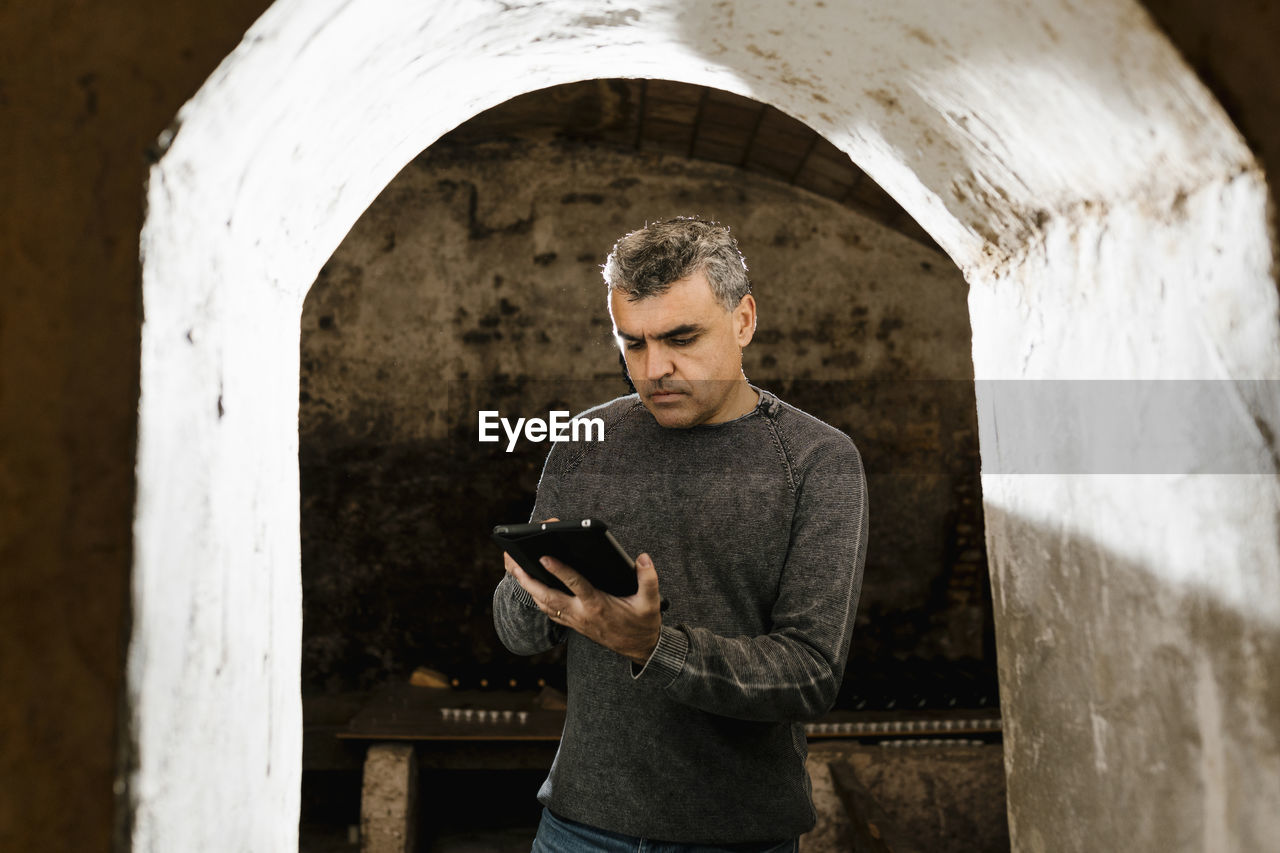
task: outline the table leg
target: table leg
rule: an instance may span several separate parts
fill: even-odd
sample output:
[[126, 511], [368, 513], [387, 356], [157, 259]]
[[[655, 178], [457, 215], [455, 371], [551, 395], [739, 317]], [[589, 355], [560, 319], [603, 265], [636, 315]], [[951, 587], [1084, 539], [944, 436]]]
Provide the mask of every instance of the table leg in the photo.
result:
[[400, 743], [374, 743], [368, 750], [364, 766], [361, 814], [361, 853], [413, 853], [416, 822], [417, 766], [413, 745]]

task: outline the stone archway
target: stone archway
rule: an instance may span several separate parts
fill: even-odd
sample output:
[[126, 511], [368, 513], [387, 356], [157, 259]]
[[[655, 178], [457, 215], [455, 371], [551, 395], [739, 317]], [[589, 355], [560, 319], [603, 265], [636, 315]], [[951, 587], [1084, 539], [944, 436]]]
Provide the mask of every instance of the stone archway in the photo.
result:
[[[969, 282], [984, 466], [983, 485], [1001, 667], [1012, 839], [1020, 849], [1175, 847], [1191, 838], [1247, 848], [1276, 833], [1278, 725], [1264, 662], [1280, 648], [1276, 484], [1273, 477], [1016, 475], [1004, 462], [1012, 431], [990, 379], [1223, 379], [1243, 431], [1233, 438], [1272, 472], [1278, 414], [1264, 387], [1231, 382], [1280, 376], [1276, 296], [1263, 176], [1226, 117], [1135, 3], [1031, 4], [1003, 0], [787, 5], [758, 0], [713, 5], [644, 0], [632, 4], [463, 2], [434, 7], [367, 1], [279, 2], [262, 17], [178, 117], [152, 170], [143, 238], [143, 311], [132, 636], [127, 673], [132, 766], [124, 798], [136, 850], [290, 849], [296, 842], [301, 726], [297, 679], [300, 632], [297, 453], [298, 323], [306, 286], [360, 213], [409, 159], [469, 116], [525, 91], [602, 75], [659, 77], [715, 86], [777, 106], [819, 130], [892, 194], [960, 266]], [[1071, 427], [1042, 437], [1069, 455], [1089, 453]], [[1108, 437], [1121, 452], [1144, 444], [1137, 430]], [[1045, 422], [1071, 424], [1071, 410], [1050, 405]], [[1138, 773], [1166, 769], [1153, 793]]]

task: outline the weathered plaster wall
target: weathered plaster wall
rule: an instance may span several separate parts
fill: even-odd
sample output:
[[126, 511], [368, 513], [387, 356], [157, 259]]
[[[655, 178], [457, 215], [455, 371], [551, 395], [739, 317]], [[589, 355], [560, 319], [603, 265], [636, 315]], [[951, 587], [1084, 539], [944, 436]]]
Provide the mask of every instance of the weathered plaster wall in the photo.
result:
[[[1240, 427], [1199, 447], [1193, 465], [1171, 463], [1157, 474], [1003, 475], [999, 431], [1009, 431], [997, 395], [978, 385], [984, 468], [983, 483], [999, 639], [1002, 696], [1006, 709], [1005, 737], [1012, 836], [1023, 850], [1085, 849], [1089, 838], [1107, 838], [1118, 849], [1266, 850], [1273, 842], [1271, 818], [1256, 809], [1280, 798], [1280, 559], [1273, 527], [1277, 486], [1270, 437], [1280, 405], [1274, 382], [1239, 385], [1210, 423]], [[987, 376], [1184, 379], [1280, 376], [1275, 343], [1276, 311], [1265, 219], [1265, 189], [1249, 174], [1201, 188], [1156, 220], [1138, 206], [1117, 206], [1103, 222], [1050, 228], [1014, 276], [998, 277], [971, 295], [975, 332], [975, 369]], [[1038, 431], [1040, 451], [1060, 464], [1090, 457], [1084, 428], [1066, 400], [1047, 407], [1020, 429]], [[1149, 455], [1147, 443], [1169, 425], [1137, 423], [1106, 437], [1116, 457]], [[1258, 449], [1255, 475], [1223, 474], [1219, 464], [1239, 448]], [[1086, 303], [1117, 320], [1104, 339], [1079, 320]], [[1173, 383], [1185, 389], [1185, 419], [1203, 419], [1195, 383]], [[1029, 287], [1037, 299], [1001, 298], [1002, 289]], [[1255, 303], [1232, 296], [1252, 282]], [[1150, 249], [1134, 257], [1135, 243]], [[1140, 314], [1143, 324], [1122, 322]]]
[[[229, 537], [253, 502], [292, 524], [297, 482], [277, 462], [297, 449], [284, 411], [257, 408], [297, 387], [297, 340], [243, 332], [255, 302], [271, 317], [301, 296], [350, 224], [406, 162], [457, 122], [522, 91], [597, 74], [669, 77], [762, 99], [807, 122], [850, 155], [921, 223], [967, 275], [975, 340], [975, 376], [1066, 377], [1089, 366], [1080, 351], [1055, 342], [1091, 338], [1119, 357], [1114, 374], [1140, 377], [1158, 354], [1165, 375], [1238, 377], [1240, 369], [1274, 373], [1276, 323], [1230, 330], [1230, 317], [1275, 317], [1275, 286], [1264, 263], [1272, 249], [1262, 229], [1242, 230], [1225, 244], [1176, 214], [1194, 194], [1204, 223], [1235, 210], [1249, 224], [1264, 220], [1262, 180], [1235, 129], [1137, 6], [1109, 2], [1069, 7], [993, 1], [947, 4], [907, 0], [889, 7], [813, 5], [798, 26], [792, 10], [762, 1], [718, 6], [656, 2], [591, 11], [573, 4], [509, 5], [499, 17], [484, 2], [431, 11], [401, 6], [282, 3], [260, 21], [245, 48], [191, 104], [151, 183], [143, 284], [149, 319], [144, 331], [139, 484], [185, 485], [139, 498], [135, 641], [130, 671], [141, 743], [170, 742], [183, 748], [171, 766], [188, 766], [209, 754], [211, 778], [254, 782], [237, 801], [295, 809], [283, 782], [230, 759], [208, 723], [181, 713], [195, 697], [222, 695], [272, 711], [236, 734], [249, 756], [265, 734], [271, 764], [294, 765], [294, 701], [278, 687], [297, 664], [290, 648], [271, 644], [265, 670], [251, 668], [253, 641], [237, 646], [228, 666], [185, 667], [177, 654], [148, 660], [148, 651], [185, 635], [198, 643], [208, 626], [188, 632], [165, 617], [175, 602], [216, 626], [220, 613], [253, 614], [286, 636], [294, 630], [294, 571], [284, 525]], [[1132, 826], [1154, 826], [1182, 838], [1220, 828], [1223, 807], [1245, 819], [1227, 824], [1233, 846], [1270, 833], [1275, 815], [1224, 790], [1211, 766], [1180, 783], [1181, 799], [1204, 807], [1173, 811], [1170, 798], [1141, 798], [1142, 816], [1122, 823], [1090, 820], [1099, 804], [1081, 789], [1106, 771], [1078, 749], [1064, 755], [1066, 784], [1035, 771], [1010, 798], [1012, 843], [1036, 846], [1037, 833], [1070, 850], [1130, 843]], [[1168, 500], [1127, 501], [1130, 484], [1118, 483], [1105, 501], [1062, 503], [1057, 514], [1109, 547], [1128, 548], [1143, 565], [1158, 565], [1164, 546], [1145, 534]], [[174, 820], [187, 795], [162, 764], [145, 761], [134, 780], [143, 802], [135, 837], [143, 844], [210, 846], [226, 824]], [[1124, 739], [1162, 754], [1178, 744], [1207, 759], [1216, 737], [1244, 752], [1270, 750], [1271, 729], [1231, 731], [1208, 709], [1191, 712], [1202, 732], [1194, 743], [1164, 719], [1126, 718], [1111, 709], [1103, 718]], [[1207, 480], [1186, 492], [1202, 540], [1225, 552], [1246, 552], [1257, 533], [1238, 524], [1244, 506], [1276, 506], [1275, 494], [1217, 491]], [[1097, 241], [1060, 239], [1114, 228], [1112, 264], [1132, 277], [1063, 313], [1035, 315], [1036, 325], [1007, 327], [1006, 319], [1070, 289]], [[1049, 536], [1019, 547], [988, 532], [988, 550], [1015, 571], [1054, 586], [1093, 569]], [[1175, 333], [1192, 307], [1177, 297], [1215, 284], [1208, 261], [1226, 250], [1247, 260], [1219, 309], [1192, 339], [1232, 355], [1214, 365]], [[1005, 714], [1016, 719], [1066, 689], [1094, 695], [1093, 684], [1038, 685], [997, 609], [997, 641], [1005, 669], [1029, 680], [1010, 691]], [[233, 567], [271, 578], [275, 599], [247, 586], [195, 595], [168, 567], [180, 555], [222, 577]], [[983, 494], [987, 512], [1022, 511], [1058, 486], [1055, 481], [1023, 480]], [[1278, 560], [1266, 552], [1223, 569], [1236, 585], [1266, 588]], [[1164, 222], [1173, 223], [1167, 239], [1194, 262], [1169, 267], [1142, 262]], [[1047, 623], [1069, 658], [1079, 661], [1087, 642], [1078, 619], [1056, 618]], [[196, 521], [188, 536], [174, 535], [199, 514], [201, 496], [239, 496], [225, 521]], [[1011, 737], [1006, 755], [1010, 774], [1039, 767], [1035, 742]], [[1248, 416], [1268, 426], [1244, 441], [1270, 446], [1274, 418], [1262, 401], [1238, 398]], [[1125, 612], [1100, 625], [1095, 640], [1120, 647], [1138, 613]], [[1003, 615], [1014, 623], [1033, 607], [1010, 585]], [[1075, 721], [1025, 716], [1026, 725], [1058, 729]], [[998, 417], [979, 387], [980, 426]], [[1227, 707], [1250, 701], [1237, 684], [1222, 702]], [[213, 392], [221, 388], [230, 404], [225, 426]], [[1000, 457], [1000, 439], [983, 447], [983, 459]], [[280, 842], [278, 823], [253, 827]], [[161, 408], [149, 388], [173, 393]], [[1032, 359], [1026, 343], [1051, 343]], [[1239, 180], [1239, 195], [1216, 193]]]
[[1280, 174], [1280, 86], [1276, 86], [1278, 57], [1275, 45], [1280, 42], [1280, 5], [1269, 0], [1224, 0], [1211, 4], [1190, 0], [1147, 0], [1143, 4], [1221, 104], [1271, 179], [1268, 187], [1273, 211], [1279, 198], [1274, 175]]
[[[0, 144], [5, 190], [0, 196], [0, 257], [4, 271], [0, 444], [3, 533], [0, 537], [0, 622], [6, 635], [0, 651], [7, 686], [0, 703], [5, 737], [0, 753], [0, 846], [16, 849], [105, 849], [110, 807], [111, 721], [115, 716], [114, 685], [121, 676], [109, 650], [121, 646], [132, 525], [127, 517], [134, 456], [140, 331], [136, 235], [145, 211], [140, 189], [148, 175], [147, 149], [265, 7], [265, 2], [202, 3], [129, 0], [99, 7], [51, 0], [12, 6], [0, 20], [0, 39], [5, 44]], [[1106, 31], [1123, 17], [1122, 31], [1146, 26], [1138, 7], [1126, 4], [1043, 5], [997, 6], [997, 26], [975, 19], [974, 29], [989, 31], [990, 40], [944, 35], [941, 30], [968, 31], [932, 9], [941, 26], [929, 27], [929, 12], [910, 7], [927, 24], [919, 29], [950, 57], [937, 68], [927, 61], [914, 66], [954, 75], [960, 89], [986, 84], [994, 99], [1024, 91], [1064, 117], [1058, 128], [1112, 118], [1115, 111], [1152, 121], [1143, 106], [1150, 97], [1162, 101], [1170, 91], [1197, 87], [1157, 52], [1144, 40], [1135, 51], [1079, 22], [1094, 20]], [[1239, 123], [1257, 154], [1280, 149], [1272, 82], [1280, 73], [1274, 4], [1243, 0], [1213, 5], [1151, 1], [1163, 25]], [[400, 135], [372, 132], [373, 145], [396, 149], [374, 179], [349, 165], [367, 158], [369, 148], [347, 148], [348, 165], [340, 168], [341, 155], [305, 173], [338, 176], [333, 182], [315, 181], [329, 203], [335, 184], [360, 185], [350, 202], [332, 210], [316, 236], [296, 221], [285, 246], [300, 240], [317, 245], [296, 278], [304, 288], [352, 221], [401, 165], [428, 143], [434, 132], [424, 129], [399, 147]], [[244, 104], [257, 104], [280, 122], [280, 107], [268, 97], [273, 86], [313, 111], [318, 97], [296, 97], [311, 85], [325, 93], [327, 76], [283, 59], [261, 60], [262, 53], [281, 50], [278, 25], [270, 24], [242, 46], [234, 62], [253, 67], [247, 78], [219, 71], [215, 86], [244, 85]], [[844, 76], [826, 68], [816, 79], [869, 81], [904, 73], [892, 57], [911, 33], [886, 27], [904, 15], [863, 3], [852, 12], [868, 41], [857, 51], [858, 37], [846, 37], [831, 53], [867, 63], [862, 72]], [[1257, 750], [1259, 732], [1209, 724], [1195, 735], [1178, 726], [1134, 735], [1129, 742], [1150, 752], [1148, 766], [1158, 772], [1166, 741], [1213, 764], [1215, 754]], [[206, 160], [182, 160], [227, 195], [197, 194], [223, 226], [249, 153], [238, 145], [212, 146]], [[287, 849], [287, 827], [278, 832], [199, 810], [189, 815], [177, 809], [195, 836], [204, 825], [218, 841], [203, 848]], [[808, 20], [806, 10], [791, 10], [777, 28], [792, 47], [751, 38], [754, 5], [743, 4], [742, 26], [716, 35], [780, 55], [822, 57], [822, 48], [797, 43]], [[174, 754], [171, 779], [175, 785], [236, 786], [252, 804], [261, 770], [236, 767], [228, 778], [199, 774], [200, 763]], [[1007, 563], [1050, 599], [1068, 568], [1039, 576], [1024, 567], [1042, 565], [1046, 544], [1061, 532], [1053, 522], [1032, 533], [1018, 561]], [[1179, 638], [1169, 651], [1212, 647], [1254, 662], [1271, 660], [1230, 639], [1233, 631], [1216, 629]], [[222, 685], [199, 674], [190, 682], [162, 673], [190, 697], [220, 705], [227, 700]], [[406, 101], [401, 116], [429, 112], [451, 117], [460, 104], [443, 92]], [[962, 108], [942, 113], [925, 130], [949, 139], [985, 107]], [[264, 131], [243, 112], [220, 112], [228, 137], [253, 138]], [[325, 122], [282, 122], [273, 126], [296, 145], [310, 134], [331, 136]], [[1062, 812], [1072, 792], [1051, 788], [1048, 780], [1035, 783], [1042, 813]], [[262, 166], [282, 178], [312, 153], [305, 145], [297, 162], [267, 145]], [[1264, 564], [1241, 568], [1238, 561], [1227, 563], [1214, 587], [1239, 587], [1239, 580], [1272, 570]], [[274, 198], [305, 206], [309, 195], [267, 191], [254, 184], [246, 207], [271, 207]], [[189, 223], [178, 229], [189, 246], [226, 238], [225, 230]], [[176, 549], [168, 570], [208, 571], [203, 551]], [[1098, 46], [1092, 62], [1059, 61], [1058, 48], [1077, 44], [1082, 36]], [[1065, 94], [1052, 80], [1067, 80], [1082, 63], [1096, 68], [1082, 94]], [[1141, 582], [1131, 609], [1113, 614], [1113, 624], [1142, 611], [1146, 595], [1168, 579]], [[283, 40], [291, 51], [319, 32], [328, 4], [316, 3], [316, 16], [298, 37]], [[1234, 799], [1233, 826], [1256, 819], [1260, 797]], [[507, 93], [489, 98], [472, 93], [446, 124], [502, 99]], [[1068, 631], [1036, 646], [1042, 652], [1080, 647], [1081, 635]], [[1115, 72], [1125, 68], [1147, 81], [1139, 92], [1096, 101], [1095, 94], [1123, 91], [1129, 75]], [[880, 147], [908, 146], [924, 138], [927, 152], [937, 143], [906, 127]], [[1108, 660], [1129, 652], [1110, 628], [1098, 647]], [[1240, 624], [1235, 606], [1210, 611], [1209, 626]], [[1269, 676], [1255, 673], [1242, 682], [1223, 679], [1228, 690], [1259, 690]], [[884, 182], [903, 198], [911, 194], [909, 176], [894, 170]], [[176, 286], [201, 280], [206, 259], [169, 279]], [[357, 124], [366, 120], [370, 85], [346, 114]], [[1058, 35], [1053, 45], [1025, 36], [1024, 28], [1047, 25]], [[418, 50], [449, 56], [448, 42], [418, 37]], [[1128, 149], [1120, 156], [1105, 144], [1081, 147], [1095, 156], [1134, 160]], [[233, 716], [218, 720], [219, 740], [211, 748], [239, 747], [224, 730]], [[1025, 146], [976, 130], [982, 142], [1019, 151]], [[518, 5], [509, 13], [515, 29], [538, 24]], [[1009, 599], [1023, 614], [1035, 614], [1035, 602], [1025, 593]], [[1198, 814], [1156, 810], [1174, 824], [1199, 821]], [[606, 7], [583, 14], [632, 21], [621, 8]], [[655, 53], [654, 76], [673, 74], [671, 59]], [[1012, 85], [992, 77], [993, 68], [1008, 63], [1014, 68]], [[1194, 281], [1199, 262], [1172, 274], [1171, 281]], [[831, 103], [842, 103], [838, 88], [819, 83], [819, 93]], [[289, 770], [276, 765], [274, 786], [295, 785]], [[347, 37], [363, 40], [369, 29], [346, 22]], [[1239, 516], [1259, 523], [1267, 516], [1253, 504]], [[452, 78], [466, 81], [486, 64], [480, 60]], [[799, 99], [780, 97], [777, 103], [800, 115]], [[1185, 709], [1186, 693], [1170, 689], [1168, 700]], [[1140, 686], [1160, 671], [1152, 666], [1134, 678]], [[606, 73], [620, 73], [622, 66], [600, 55]], [[780, 75], [775, 95], [799, 84]], [[282, 232], [272, 226], [257, 233], [269, 243]], [[1154, 795], [1137, 804], [1142, 809], [1157, 808], [1162, 799]], [[1134, 565], [1161, 566], [1148, 556], [1132, 555]], [[1194, 830], [1183, 846], [1199, 850], [1201, 838]], [[1029, 834], [1034, 812], [1023, 812], [1022, 833]], [[1017, 164], [994, 185], [1008, 189], [1008, 174], [1021, 174]], [[574, 43], [566, 47], [590, 57], [591, 47]], [[1228, 839], [1214, 849], [1248, 849]], [[1255, 305], [1228, 293], [1225, 304]], [[1183, 130], [1195, 135], [1198, 110]], [[1064, 166], [1058, 175], [1069, 185], [1073, 170]], [[360, 78], [345, 67], [335, 80]], [[249, 621], [258, 610], [249, 607], [238, 616]], [[358, 3], [367, 23], [379, 19]], [[1189, 258], [1214, 258], [1186, 247]], [[1102, 723], [1112, 720], [1113, 709], [1103, 708]], [[171, 728], [177, 741], [194, 735]], [[163, 737], [147, 748], [163, 753]], [[967, 4], [955, 4], [955, 14], [968, 14]], [[1269, 529], [1254, 540], [1235, 541], [1272, 541]], [[1108, 180], [1095, 195], [1108, 198]], [[1223, 741], [1199, 736], [1226, 732]], [[175, 642], [174, 635], [162, 634], [157, 642]], [[1275, 760], [1259, 749], [1256, 761]], [[1090, 814], [1082, 813], [1079, 825], [1088, 827]], [[474, 44], [466, 30], [459, 44]], [[287, 809], [276, 822], [289, 824]], [[497, 20], [496, 6], [483, 12]]]
[[539, 137], [476, 143], [468, 132], [466, 142], [441, 141], [411, 163], [372, 204], [323, 269], [303, 309], [300, 428], [305, 624], [303, 669], [306, 688], [362, 688], [423, 663], [451, 672], [473, 663], [521, 667], [495, 640], [488, 608], [497, 562], [486, 532], [493, 523], [527, 518], [546, 445], [521, 443], [515, 454], [477, 442], [477, 410], [494, 408], [511, 417], [542, 417], [555, 405], [576, 411], [625, 392], [607, 317], [599, 268], [614, 239], [649, 220], [683, 212], [729, 222], [748, 258], [761, 320], [744, 362], [749, 377], [851, 433], [861, 446], [877, 514], [851, 658], [982, 658], [990, 617], [978, 500], [977, 433], [964, 279], [947, 258], [832, 202], [771, 179], [727, 166]]

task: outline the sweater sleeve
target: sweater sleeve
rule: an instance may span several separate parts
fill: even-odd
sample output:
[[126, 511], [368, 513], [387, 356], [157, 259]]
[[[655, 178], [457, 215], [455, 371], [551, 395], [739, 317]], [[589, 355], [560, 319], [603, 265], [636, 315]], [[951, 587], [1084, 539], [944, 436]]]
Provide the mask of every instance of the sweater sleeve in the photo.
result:
[[[569, 629], [550, 620], [537, 606], [533, 599], [516, 580], [504, 572], [493, 593], [493, 609], [495, 629], [505, 647], [516, 654], [531, 655], [546, 651], [563, 642]], [[544, 464], [530, 521], [547, 519], [556, 515], [558, 481], [559, 445], [554, 443]]]
[[661, 690], [675, 700], [709, 712], [740, 719], [762, 721], [799, 721], [819, 717], [834, 705], [846, 661], [864, 568], [869, 514], [863, 465], [856, 447], [847, 438], [819, 449], [799, 485], [788, 552], [771, 614], [771, 631], [755, 637], [724, 637], [690, 624], [663, 625], [657, 646], [643, 667], [631, 664], [635, 682]]

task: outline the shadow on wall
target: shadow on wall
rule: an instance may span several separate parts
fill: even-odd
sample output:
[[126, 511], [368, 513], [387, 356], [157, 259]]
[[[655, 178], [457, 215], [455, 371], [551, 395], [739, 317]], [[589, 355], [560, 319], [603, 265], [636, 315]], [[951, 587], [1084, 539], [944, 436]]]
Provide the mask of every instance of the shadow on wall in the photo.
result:
[[[1280, 626], [1261, 623], [1222, 603], [1212, 592], [1189, 588], [1085, 538], [987, 506], [988, 535], [1005, 537], [1012, 552], [1034, 557], [991, 566], [996, 589], [1001, 704], [1019, 711], [1004, 718], [1004, 735], [1011, 835], [1015, 849], [1091, 850], [1103, 838], [1107, 849], [1156, 850], [1201, 849], [1268, 850], [1273, 840], [1235, 835], [1259, 824], [1233, 819], [1265, 802], [1280, 802], [1280, 780], [1271, 771], [1280, 755], [1280, 683], [1274, 665], [1280, 658]], [[1239, 749], [1246, 742], [1264, 746], [1268, 754], [1246, 754]], [[1049, 558], [1041, 545], [1058, 540], [1062, 548]], [[1150, 731], [1168, 732], [1172, 737], [1156, 745]], [[1059, 637], [1085, 638], [1081, 646], [1059, 641]], [[1109, 645], [1094, 639], [1107, 636], [1123, 638]], [[1051, 801], [1036, 796], [1044, 791], [1057, 792]], [[1188, 835], [1203, 835], [1204, 847]]]

